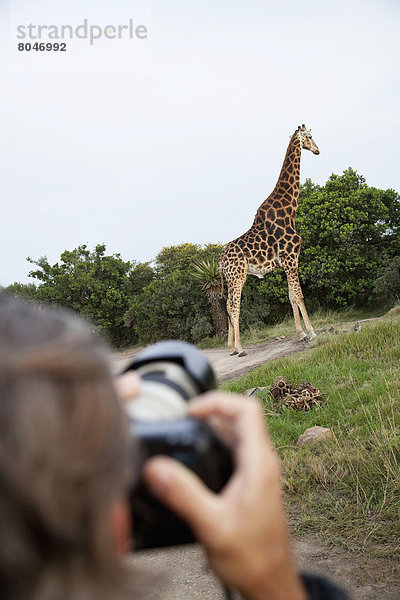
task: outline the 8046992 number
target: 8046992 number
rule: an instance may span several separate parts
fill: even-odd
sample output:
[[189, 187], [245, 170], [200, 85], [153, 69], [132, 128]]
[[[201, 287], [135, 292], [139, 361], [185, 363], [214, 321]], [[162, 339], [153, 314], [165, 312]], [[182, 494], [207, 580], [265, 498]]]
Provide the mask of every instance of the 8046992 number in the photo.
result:
[[39, 43], [37, 42], [33, 44], [29, 42], [24, 43], [18, 43], [18, 51], [38, 51], [42, 52], [47, 51], [58, 51], [62, 52], [66, 51], [66, 43]]

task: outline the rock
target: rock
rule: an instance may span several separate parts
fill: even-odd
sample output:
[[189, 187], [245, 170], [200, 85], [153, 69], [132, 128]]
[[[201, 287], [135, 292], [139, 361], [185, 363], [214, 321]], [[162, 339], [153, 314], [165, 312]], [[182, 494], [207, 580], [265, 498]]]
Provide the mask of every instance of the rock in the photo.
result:
[[248, 389], [243, 392], [243, 395], [248, 397], [252, 396], [256, 392], [258, 388], [256, 387]]
[[243, 395], [250, 397], [257, 394], [257, 392], [261, 392], [265, 390], [266, 389], [265, 385], [264, 387], [255, 387], [247, 390], [243, 392]]
[[303, 434], [299, 436], [299, 438], [297, 442], [297, 446], [311, 445], [315, 442], [320, 441], [326, 439], [333, 438], [333, 433], [329, 428], [325, 428], [320, 426], [315, 426], [306, 430]]

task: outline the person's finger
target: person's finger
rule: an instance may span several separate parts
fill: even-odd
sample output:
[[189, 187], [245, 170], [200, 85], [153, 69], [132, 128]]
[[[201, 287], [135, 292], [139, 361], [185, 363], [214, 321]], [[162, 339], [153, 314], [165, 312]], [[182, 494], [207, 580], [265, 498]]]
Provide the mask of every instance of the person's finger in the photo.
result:
[[200, 418], [207, 418], [212, 415], [219, 414], [223, 415], [227, 418], [235, 418], [249, 399], [244, 397], [229, 393], [210, 391], [194, 398], [188, 402], [188, 412]]
[[131, 370], [122, 374], [115, 378], [114, 382], [117, 392], [119, 398], [122, 402], [126, 402], [135, 398], [139, 394], [141, 386], [141, 380], [137, 373]]
[[144, 466], [143, 475], [145, 481], [151, 491], [156, 497], [189, 523], [198, 539], [207, 534], [207, 530], [215, 518], [216, 503], [216, 495], [208, 489], [194, 473], [182, 464], [166, 456], [157, 456], [148, 460]]
[[233, 448], [239, 475], [249, 481], [259, 480], [260, 472], [267, 472], [274, 475], [278, 469], [278, 464], [275, 451], [269, 438], [260, 405], [256, 401], [231, 394], [209, 393], [189, 403], [188, 414], [193, 417], [205, 419], [210, 422], [216, 419], [225, 420], [226, 427], [231, 429], [230, 435], [233, 440]]

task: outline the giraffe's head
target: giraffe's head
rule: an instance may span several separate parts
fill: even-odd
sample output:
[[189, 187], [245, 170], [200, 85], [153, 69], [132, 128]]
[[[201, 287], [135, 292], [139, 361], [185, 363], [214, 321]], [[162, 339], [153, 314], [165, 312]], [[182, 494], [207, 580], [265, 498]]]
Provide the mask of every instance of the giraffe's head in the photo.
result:
[[313, 139], [311, 134], [311, 130], [307, 129], [304, 124], [298, 127], [297, 132], [298, 137], [300, 142], [301, 148], [308, 150], [318, 155], [320, 152], [316, 144]]

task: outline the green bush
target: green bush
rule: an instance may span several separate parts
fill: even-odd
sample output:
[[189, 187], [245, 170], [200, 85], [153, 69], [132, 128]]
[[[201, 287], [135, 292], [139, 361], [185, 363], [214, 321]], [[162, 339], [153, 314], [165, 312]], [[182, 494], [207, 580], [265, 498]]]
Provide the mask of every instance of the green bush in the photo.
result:
[[191, 333], [191, 337], [194, 343], [198, 343], [203, 341], [203, 340], [212, 336], [213, 332], [213, 328], [211, 323], [209, 317], [204, 315], [200, 315], [194, 319], [195, 321], [191, 328], [190, 333]]
[[374, 292], [378, 297], [392, 303], [399, 300], [400, 296], [400, 256], [397, 256], [389, 261], [382, 269], [382, 271], [375, 281]]

